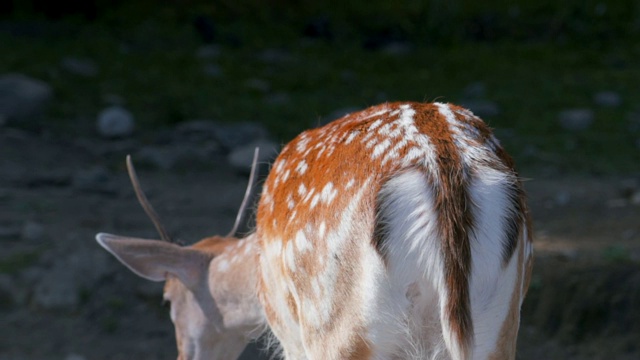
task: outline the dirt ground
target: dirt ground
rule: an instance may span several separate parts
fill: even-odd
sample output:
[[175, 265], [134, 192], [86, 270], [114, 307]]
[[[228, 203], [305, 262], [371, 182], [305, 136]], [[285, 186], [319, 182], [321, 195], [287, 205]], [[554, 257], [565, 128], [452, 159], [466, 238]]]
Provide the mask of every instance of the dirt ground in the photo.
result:
[[[170, 359], [176, 356], [172, 327], [167, 310], [161, 307], [161, 284], [151, 283], [138, 278], [114, 260], [95, 243], [94, 235], [101, 231], [155, 238], [153, 227], [137, 204], [124, 169], [124, 154], [139, 144], [125, 141], [110, 142], [98, 139], [61, 139], [0, 127], [0, 226], [2, 230], [0, 260], [4, 295], [0, 295], [0, 359]], [[640, 177], [563, 175], [553, 171], [523, 172], [534, 218], [536, 258], [535, 270], [529, 295], [525, 302], [518, 351], [518, 359], [639, 359], [640, 353]], [[139, 175], [150, 199], [173, 234], [188, 243], [210, 234], [225, 233], [230, 229], [243, 194], [246, 178], [229, 167], [221, 154], [209, 164], [182, 167], [169, 171], [140, 167]], [[77, 282], [69, 289], [76, 297], [61, 305], [51, 305], [37, 296], [43, 279], [60, 284], [70, 278]], [[104, 179], [96, 185], [83, 185], [79, 174], [97, 166], [107, 170]], [[86, 277], [46, 277], [56, 269], [63, 271], [75, 267], [71, 272]], [[245, 354], [246, 359], [255, 358], [255, 347]], [[34, 223], [44, 231], [32, 233]]]

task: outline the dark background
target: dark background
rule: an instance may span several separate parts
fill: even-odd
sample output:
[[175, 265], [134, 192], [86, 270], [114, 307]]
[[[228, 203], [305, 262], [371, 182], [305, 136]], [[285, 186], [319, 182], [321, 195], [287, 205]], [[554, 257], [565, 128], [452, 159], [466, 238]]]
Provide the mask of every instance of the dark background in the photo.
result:
[[[405, 1], [199, 1], [40, 1], [0, 2], [0, 324], [0, 359], [60, 359], [173, 358], [175, 349], [171, 325], [165, 310], [159, 307], [161, 287], [137, 279], [96, 246], [92, 236], [99, 231], [154, 237], [153, 229], [136, 204], [124, 171], [124, 156], [131, 152], [139, 165], [143, 184], [170, 229], [187, 244], [209, 234], [228, 232], [242, 195], [246, 176], [246, 153], [256, 144], [263, 146], [263, 176], [280, 146], [305, 129], [377, 103], [400, 100], [453, 102], [467, 106], [487, 122], [516, 161], [526, 184], [535, 222], [537, 260], [531, 291], [524, 307], [518, 357], [529, 359], [639, 358], [640, 327], [640, 92], [640, 4], [636, 1]], [[98, 127], [100, 119], [116, 108], [121, 131], [112, 134]]]

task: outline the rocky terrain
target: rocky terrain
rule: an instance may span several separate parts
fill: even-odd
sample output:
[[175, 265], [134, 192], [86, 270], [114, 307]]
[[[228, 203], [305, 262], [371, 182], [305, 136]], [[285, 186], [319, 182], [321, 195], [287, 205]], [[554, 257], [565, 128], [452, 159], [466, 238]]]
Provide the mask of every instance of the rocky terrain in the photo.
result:
[[[261, 146], [261, 172], [264, 176], [279, 147], [264, 128], [255, 123], [225, 124], [207, 120], [184, 122], [171, 129], [137, 130], [130, 113], [121, 107], [106, 108], [97, 116], [95, 130], [82, 137], [32, 130], [18, 122], [33, 117], [49, 99], [46, 86], [13, 74], [0, 80], [11, 84], [12, 91], [32, 96], [25, 108], [16, 99], [0, 99], [0, 110], [5, 109], [0, 122], [0, 314], [0, 359], [62, 359], [66, 360], [101, 359], [170, 359], [176, 356], [172, 326], [166, 310], [160, 306], [162, 284], [150, 283], [133, 275], [96, 244], [93, 237], [100, 231], [155, 238], [155, 230], [137, 203], [124, 169], [125, 154], [132, 154], [146, 192], [173, 235], [188, 244], [208, 235], [226, 233], [231, 227], [243, 195], [254, 146]], [[595, 176], [523, 169], [534, 219], [537, 259], [529, 296], [524, 307], [519, 349], [520, 359], [636, 359], [640, 357], [640, 198], [640, 179], [636, 176]], [[558, 116], [564, 127], [579, 129], [589, 125], [589, 113], [576, 108]], [[257, 358], [256, 345], [252, 345], [243, 358]], [[598, 101], [616, 101], [611, 94], [601, 94]], [[251, 214], [243, 231], [251, 228]]]

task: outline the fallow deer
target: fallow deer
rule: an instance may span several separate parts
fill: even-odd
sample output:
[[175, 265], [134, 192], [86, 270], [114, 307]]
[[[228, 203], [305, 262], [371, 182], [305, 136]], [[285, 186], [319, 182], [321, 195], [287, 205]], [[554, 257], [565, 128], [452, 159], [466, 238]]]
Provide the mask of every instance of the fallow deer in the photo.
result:
[[[533, 259], [530, 221], [523, 190], [512, 161], [486, 125], [469, 111], [451, 104], [387, 103], [348, 115], [325, 126], [304, 132], [283, 148], [266, 180], [258, 206], [256, 233], [241, 242], [217, 239], [215, 251], [203, 251], [195, 245], [186, 249], [160, 242], [136, 241], [98, 234], [99, 242], [137, 273], [153, 280], [170, 279], [166, 285], [177, 284], [174, 296], [189, 299], [172, 304], [181, 358], [232, 358], [231, 352], [223, 354], [218, 350], [228, 324], [241, 324], [243, 330], [266, 321], [279, 342], [285, 359], [514, 359], [521, 305], [528, 287]], [[231, 304], [244, 303], [247, 310], [228, 322], [222, 298], [232, 298]], [[186, 334], [184, 329], [216, 329]], [[196, 304], [200, 310], [191, 312], [190, 304]], [[242, 245], [244, 250], [227, 253]]]
[[258, 242], [254, 233], [240, 240], [234, 237], [246, 206], [255, 174], [257, 154], [256, 150], [248, 187], [233, 228], [226, 237], [216, 236], [205, 238], [190, 246], [184, 247], [174, 244], [142, 190], [130, 157], [127, 157], [127, 168], [138, 200], [154, 224], [162, 240], [143, 239], [100, 233], [96, 235], [97, 242], [136, 274], [151, 281], [165, 281], [163, 299], [170, 303], [170, 315], [174, 325], [178, 351], [178, 360], [233, 359], [238, 357], [249, 341], [261, 334], [265, 326], [263, 311], [255, 293], [257, 282]]
[[284, 147], [274, 163], [263, 188], [258, 208], [256, 234], [261, 248], [258, 295], [271, 330], [279, 341], [286, 359], [514, 359], [520, 316], [520, 308], [528, 286], [532, 263], [531, 227], [523, 190], [512, 161], [486, 125], [468, 110], [450, 104], [386, 103], [353, 113], [322, 127], [303, 132]]

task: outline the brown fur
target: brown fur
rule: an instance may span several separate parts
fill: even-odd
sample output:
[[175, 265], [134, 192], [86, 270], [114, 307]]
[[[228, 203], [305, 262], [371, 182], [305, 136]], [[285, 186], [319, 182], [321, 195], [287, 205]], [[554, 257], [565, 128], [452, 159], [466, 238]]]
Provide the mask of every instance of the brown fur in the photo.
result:
[[468, 288], [468, 281], [471, 268], [471, 253], [469, 235], [472, 230], [473, 217], [471, 211], [472, 204], [466, 189], [468, 185], [466, 169], [464, 168], [445, 118], [438, 111], [437, 107], [433, 106], [429, 111], [417, 112], [416, 124], [423, 133], [428, 134], [436, 150], [436, 159], [439, 169], [438, 185], [434, 187], [436, 198], [435, 208], [438, 215], [439, 229], [442, 240], [443, 256], [445, 263], [445, 279], [449, 293], [446, 311], [453, 330], [461, 344], [467, 348], [473, 339], [473, 327], [470, 308]]

